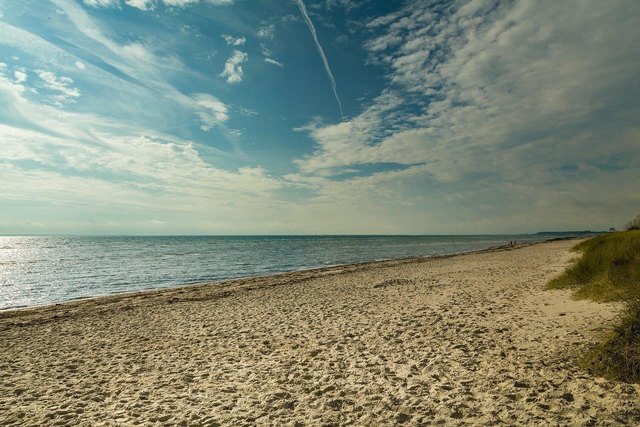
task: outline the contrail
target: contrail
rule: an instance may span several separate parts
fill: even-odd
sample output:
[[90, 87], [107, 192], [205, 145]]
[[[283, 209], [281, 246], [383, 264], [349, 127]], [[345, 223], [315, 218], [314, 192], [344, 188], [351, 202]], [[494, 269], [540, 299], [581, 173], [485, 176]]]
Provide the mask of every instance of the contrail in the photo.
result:
[[331, 83], [334, 95], [338, 104], [342, 121], [344, 118], [341, 102], [337, 93], [336, 83], [328, 63], [328, 61], [322, 47], [321, 46], [317, 36], [316, 30], [309, 16], [305, 5], [303, 0], [296, 0], [300, 10], [306, 22], [313, 37], [319, 53], [324, 64], [324, 67], [327, 74]]

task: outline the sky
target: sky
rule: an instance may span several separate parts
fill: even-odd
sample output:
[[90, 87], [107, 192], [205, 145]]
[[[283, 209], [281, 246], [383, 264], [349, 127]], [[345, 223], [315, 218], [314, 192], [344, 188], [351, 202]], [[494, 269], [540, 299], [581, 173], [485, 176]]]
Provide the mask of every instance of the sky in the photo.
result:
[[321, 0], [0, 0], [0, 234], [476, 234], [619, 228], [640, 212], [640, 2], [636, 0], [467, 0], [435, 1]]

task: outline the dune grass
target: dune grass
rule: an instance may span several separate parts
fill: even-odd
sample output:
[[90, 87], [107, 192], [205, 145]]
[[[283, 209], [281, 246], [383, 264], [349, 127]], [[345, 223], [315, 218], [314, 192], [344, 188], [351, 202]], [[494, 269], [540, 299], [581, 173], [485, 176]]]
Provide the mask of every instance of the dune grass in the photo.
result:
[[588, 299], [600, 302], [622, 301], [626, 304], [619, 323], [605, 339], [587, 352], [582, 359], [584, 366], [594, 374], [617, 380], [629, 382], [640, 382], [640, 230], [633, 230], [602, 235], [582, 242], [572, 249], [582, 254], [565, 272], [548, 284], [549, 289], [575, 289], [575, 298]]

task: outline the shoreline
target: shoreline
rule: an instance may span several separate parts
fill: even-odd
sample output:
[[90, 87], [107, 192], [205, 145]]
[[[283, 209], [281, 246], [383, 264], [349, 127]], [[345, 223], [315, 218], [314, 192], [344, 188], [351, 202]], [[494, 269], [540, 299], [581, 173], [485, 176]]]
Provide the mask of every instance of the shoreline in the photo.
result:
[[428, 255], [360, 262], [308, 268], [279, 272], [271, 274], [230, 278], [204, 282], [197, 282], [165, 287], [144, 289], [135, 291], [126, 291], [115, 293], [81, 297], [65, 301], [28, 306], [0, 308], [0, 320], [13, 314], [19, 312], [35, 311], [61, 308], [68, 305], [96, 302], [104, 299], [104, 305], [124, 298], [165, 293], [180, 290], [187, 290], [207, 286], [230, 285], [242, 285], [238, 282], [250, 280], [276, 278], [286, 275], [296, 275], [300, 273], [308, 273], [313, 274], [309, 278], [313, 278], [316, 274], [321, 275], [336, 269], [348, 269], [348, 271], [355, 271], [359, 268], [366, 268], [383, 267], [389, 264], [419, 262], [436, 259], [445, 259], [466, 255], [515, 250], [529, 246], [564, 240], [577, 241], [584, 240], [584, 237], [560, 237], [540, 241], [523, 243], [512, 246], [507, 245], [493, 246], [483, 249], [458, 252], [448, 254]]
[[501, 249], [432, 258], [388, 261], [234, 280], [224, 283], [97, 298], [56, 306], [0, 313], [0, 340], [5, 348], [0, 353], [0, 418], [8, 425], [319, 425], [389, 425], [635, 425], [640, 423], [640, 385], [614, 382], [588, 375], [577, 366], [574, 357], [609, 331], [622, 307], [618, 304], [599, 304], [571, 298], [571, 291], [548, 291], [544, 287], [571, 262], [573, 241], [553, 241], [509, 250]]

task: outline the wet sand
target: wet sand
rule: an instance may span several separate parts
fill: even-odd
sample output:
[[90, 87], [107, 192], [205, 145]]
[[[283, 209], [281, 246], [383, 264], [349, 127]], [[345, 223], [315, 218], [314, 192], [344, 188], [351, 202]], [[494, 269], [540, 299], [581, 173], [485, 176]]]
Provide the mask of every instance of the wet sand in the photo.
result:
[[7, 425], [389, 425], [599, 425], [640, 424], [640, 386], [617, 383], [589, 376], [575, 366], [575, 355], [610, 329], [621, 306], [572, 300], [568, 291], [544, 291], [545, 284], [567, 266], [573, 241], [556, 241], [509, 250], [462, 255], [447, 258], [384, 262], [225, 282], [217, 284], [96, 299], [42, 308], [0, 312], [0, 424]]

